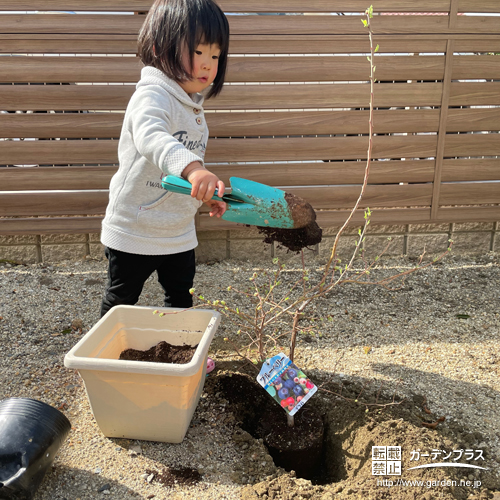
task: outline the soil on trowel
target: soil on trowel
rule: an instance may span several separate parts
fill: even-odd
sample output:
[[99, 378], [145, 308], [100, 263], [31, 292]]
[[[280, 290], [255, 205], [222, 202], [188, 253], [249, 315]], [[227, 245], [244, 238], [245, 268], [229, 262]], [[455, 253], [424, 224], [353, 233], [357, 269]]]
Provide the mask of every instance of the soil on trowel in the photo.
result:
[[190, 362], [196, 350], [197, 346], [181, 345], [183, 346], [172, 345], [162, 340], [161, 342], [147, 350], [138, 350], [130, 348], [123, 350], [120, 354], [119, 359], [124, 360], [141, 361], [167, 363], [180, 364], [184, 364]]
[[[484, 436], [429, 410], [424, 396], [416, 395], [403, 399], [375, 388], [372, 393], [368, 390], [366, 380], [350, 381], [344, 378], [337, 383], [328, 376], [323, 377], [318, 372], [313, 379], [321, 390], [295, 415], [296, 425], [299, 415], [310, 422], [310, 429], [314, 430], [314, 413], [319, 414], [324, 422], [323, 451], [315, 480], [306, 479], [295, 471], [276, 464], [275, 472], [262, 468], [265, 459], [255, 458], [255, 447], [247, 440], [248, 458], [243, 449], [238, 463], [246, 464], [242, 476], [241, 500], [273, 499], [278, 500], [306, 498], [319, 500], [344, 499], [388, 500], [394, 498], [401, 500], [483, 500], [495, 498], [492, 493], [500, 489], [500, 481], [489, 462], [489, 451], [485, 450], [484, 458], [479, 465], [489, 470], [465, 470], [455, 467], [410, 469], [417, 465], [432, 463], [432, 452], [442, 453], [434, 462], [440, 461], [454, 450], [478, 450], [484, 447]], [[278, 439], [287, 415], [266, 392], [253, 380], [255, 375], [219, 370], [215, 376], [207, 379], [206, 389], [209, 394], [227, 401], [226, 409], [233, 414], [243, 434], [256, 443], [263, 441], [267, 448], [275, 435]], [[401, 447], [401, 475], [374, 475], [372, 468], [372, 446]], [[421, 481], [420, 486], [397, 487], [397, 479], [407, 481]], [[256, 460], [266, 478], [251, 469]], [[460, 485], [460, 480], [476, 481], [476, 487]], [[283, 436], [283, 448], [290, 447], [288, 437]], [[276, 413], [270, 416], [269, 408], [274, 405]], [[238, 445], [239, 435], [236, 431], [233, 438]], [[304, 439], [305, 435], [297, 435], [298, 440]], [[420, 460], [416, 460], [416, 452], [420, 453]], [[463, 455], [459, 462], [467, 463]], [[337, 395], [342, 387], [342, 396]], [[295, 454], [301, 455], [298, 447]]]
[[302, 198], [285, 191], [285, 200], [289, 207], [294, 224], [294, 228], [292, 229], [258, 226], [257, 228], [261, 234], [264, 234], [264, 243], [271, 244], [275, 242], [282, 248], [286, 248], [290, 251], [295, 252], [299, 252], [304, 248], [313, 246], [320, 242], [322, 238], [322, 231], [316, 222], [316, 214], [312, 206]]
[[312, 206], [307, 202], [303, 199], [297, 196], [287, 192], [285, 192], [285, 199], [291, 212], [293, 221], [296, 228], [302, 228], [308, 226], [313, 223], [316, 219], [316, 214]]

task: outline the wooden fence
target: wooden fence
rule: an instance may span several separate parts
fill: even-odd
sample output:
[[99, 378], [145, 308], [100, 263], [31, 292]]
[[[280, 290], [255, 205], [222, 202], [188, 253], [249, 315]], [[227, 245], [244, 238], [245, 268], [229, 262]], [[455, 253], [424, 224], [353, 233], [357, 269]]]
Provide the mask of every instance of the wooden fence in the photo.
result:
[[[137, 34], [152, 0], [0, 0], [0, 235], [98, 232], [107, 201], [109, 180], [117, 168], [117, 146], [124, 110], [139, 77], [141, 63], [135, 55]], [[367, 146], [369, 91], [368, 35], [360, 20], [368, 2], [357, 0], [219, 0], [230, 21], [231, 41], [227, 83], [219, 98], [205, 102], [211, 138], [206, 153], [207, 166], [226, 181], [231, 176], [243, 177], [286, 189], [312, 202], [322, 228], [342, 224], [357, 198], [364, 173]], [[375, 12], [373, 27], [379, 50], [376, 59], [374, 162], [362, 207], [371, 207], [373, 224], [421, 224], [500, 221], [500, 66], [499, 1], [489, 0], [372, 0]], [[236, 225], [209, 217], [203, 210], [196, 220], [199, 230], [230, 229]], [[363, 220], [362, 209], [353, 223]]]

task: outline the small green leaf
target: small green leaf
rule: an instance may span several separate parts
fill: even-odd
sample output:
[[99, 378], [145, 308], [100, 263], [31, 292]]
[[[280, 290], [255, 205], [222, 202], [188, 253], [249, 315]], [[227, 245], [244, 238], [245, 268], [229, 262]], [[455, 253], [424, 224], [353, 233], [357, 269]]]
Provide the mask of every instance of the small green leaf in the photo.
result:
[[461, 319], [469, 319], [471, 316], [467, 314], [456, 314], [456, 318]]
[[378, 52], [379, 50], [379, 46], [378, 43], [375, 49], [375, 52]]
[[366, 28], [368, 25], [368, 21], [363, 19], [361, 21]]

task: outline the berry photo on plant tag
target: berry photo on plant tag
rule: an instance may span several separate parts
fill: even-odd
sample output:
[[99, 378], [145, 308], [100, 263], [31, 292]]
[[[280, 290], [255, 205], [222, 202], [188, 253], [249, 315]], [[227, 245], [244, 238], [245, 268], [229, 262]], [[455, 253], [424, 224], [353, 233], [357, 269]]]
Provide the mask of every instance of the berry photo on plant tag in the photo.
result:
[[317, 386], [307, 378], [306, 374], [301, 370], [284, 354], [280, 353], [264, 362], [257, 379], [259, 383], [274, 400], [291, 416], [295, 415], [317, 390]]

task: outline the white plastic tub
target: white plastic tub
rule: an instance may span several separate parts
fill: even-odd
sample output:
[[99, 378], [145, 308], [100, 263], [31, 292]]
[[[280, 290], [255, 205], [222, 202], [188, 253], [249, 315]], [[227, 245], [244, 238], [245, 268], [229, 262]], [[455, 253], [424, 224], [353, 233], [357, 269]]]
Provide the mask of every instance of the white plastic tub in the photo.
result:
[[[208, 349], [220, 321], [220, 315], [216, 311], [195, 309], [185, 310], [170, 308], [157, 308], [159, 312], [167, 313], [162, 317], [153, 313], [155, 307], [115, 306], [66, 354], [64, 362], [66, 367], [78, 370], [84, 382], [91, 408], [98, 425], [105, 436], [176, 443], [181, 442], [185, 436], [202, 391], [205, 379]], [[127, 348], [146, 350], [161, 341], [176, 345], [198, 345], [192, 360], [186, 364], [176, 364], [118, 360], [120, 353]]]

